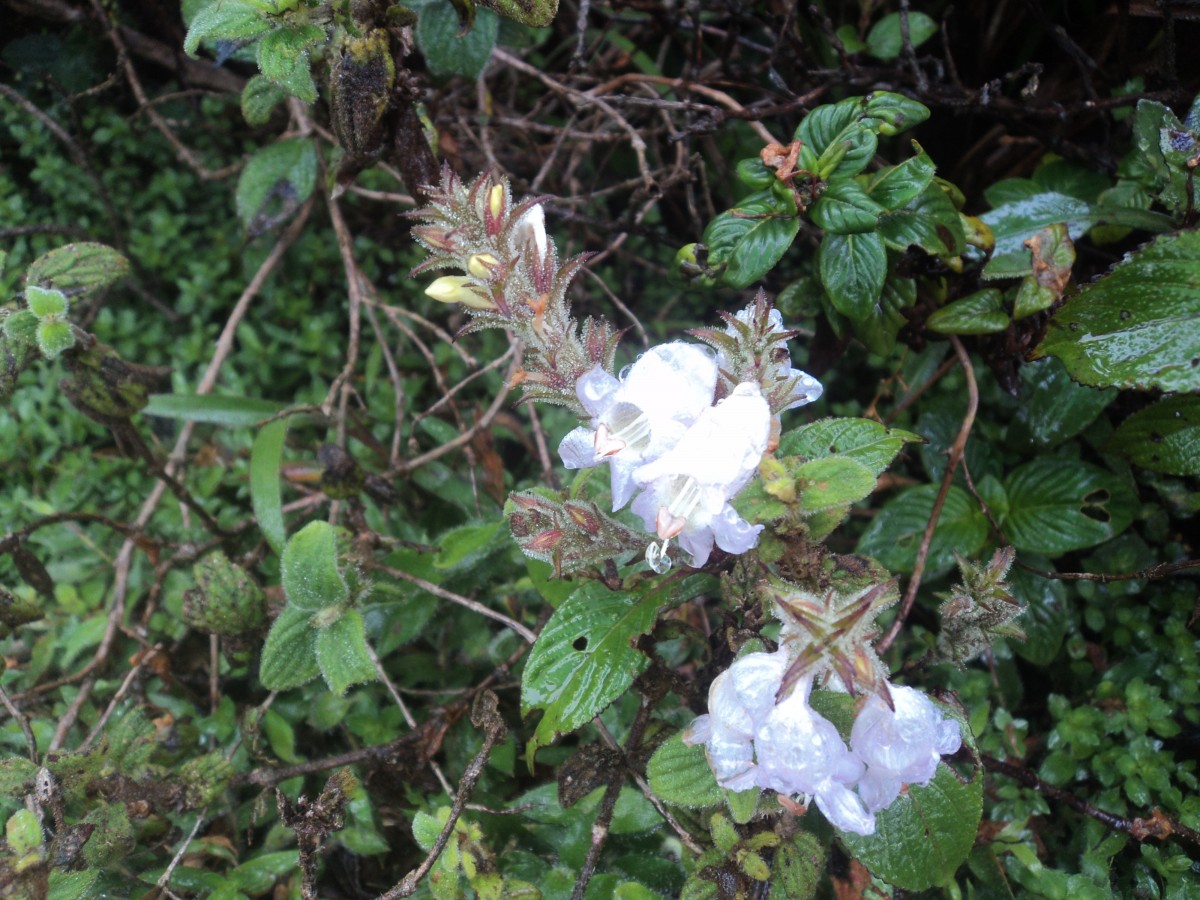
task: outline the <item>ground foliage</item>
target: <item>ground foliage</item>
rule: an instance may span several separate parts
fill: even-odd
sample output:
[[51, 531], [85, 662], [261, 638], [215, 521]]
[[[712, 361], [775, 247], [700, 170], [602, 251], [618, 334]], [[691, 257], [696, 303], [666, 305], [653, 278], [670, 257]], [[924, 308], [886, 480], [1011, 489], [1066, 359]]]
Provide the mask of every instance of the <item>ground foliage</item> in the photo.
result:
[[[0, 621], [3, 629], [0, 890], [6, 896], [638, 897], [952, 896], [1191, 897], [1200, 893], [1200, 685], [1193, 521], [1200, 502], [1200, 262], [1194, 170], [1200, 157], [1196, 14], [1187, 2], [752, 4], [328, 3], [287, 0], [4, 0], [0, 61], [0, 316]], [[541, 196], [551, 236], [581, 274], [550, 292], [580, 321], [600, 316], [625, 333], [617, 367], [651, 344], [714, 325], [765, 289], [793, 328], [792, 357], [826, 387], [819, 403], [785, 414], [779, 447], [737, 502], [740, 513], [768, 526], [757, 551], [655, 579], [637, 567], [637, 521], [608, 519], [602, 477], [568, 482], [552, 448], [576, 424], [570, 391], [525, 391], [565, 405], [515, 403], [523, 356], [511, 337], [423, 294], [435, 274], [409, 276], [438, 242], [404, 215], [436, 198], [443, 166], [466, 184], [511, 184], [506, 202]], [[965, 727], [965, 748], [885, 812], [876, 840], [841, 834], [789, 801], [723, 792], [682, 732], [738, 652], [775, 641], [779, 626], [752, 596], [757, 564], [821, 590], [832, 610], [898, 574], [902, 595], [865, 634], [895, 679], [936, 692]], [[572, 528], [603, 537], [593, 559], [555, 557], [552, 537]], [[611, 333], [595, 323], [579, 351], [612, 365]], [[845, 731], [854, 713], [834, 694], [821, 711]], [[546, 301], [517, 324], [540, 329]]]

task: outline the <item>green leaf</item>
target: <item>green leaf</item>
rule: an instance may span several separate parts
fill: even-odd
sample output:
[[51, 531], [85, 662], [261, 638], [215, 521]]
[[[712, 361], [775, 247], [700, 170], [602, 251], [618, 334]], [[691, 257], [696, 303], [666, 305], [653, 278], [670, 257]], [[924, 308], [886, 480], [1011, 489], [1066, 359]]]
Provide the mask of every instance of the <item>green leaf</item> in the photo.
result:
[[915, 280], [902, 278], [894, 275], [886, 280], [879, 301], [865, 319], [853, 323], [853, 334], [874, 354], [885, 357], [890, 354], [895, 345], [898, 334], [908, 321], [903, 310], [915, 304], [917, 289]]
[[820, 277], [832, 304], [838, 311], [852, 320], [863, 320], [869, 316], [879, 300], [887, 274], [887, 258], [883, 241], [877, 233], [845, 235], [830, 233], [824, 235], [818, 251]]
[[854, 180], [846, 180], [831, 184], [812, 208], [810, 214], [813, 222], [827, 231], [842, 234], [852, 234], [870, 231], [876, 226], [884, 209], [864, 192]]
[[253, 511], [260, 528], [271, 547], [278, 553], [283, 552], [286, 539], [286, 529], [283, 518], [279, 473], [287, 427], [287, 419], [277, 419], [262, 428], [256, 436], [252, 448], [250, 464], [250, 492]]
[[1004, 310], [1002, 293], [998, 289], [987, 288], [946, 305], [929, 316], [926, 323], [931, 330], [944, 334], [981, 334], [1003, 332], [1010, 324], [1010, 315]]
[[184, 43], [184, 53], [194, 57], [201, 40], [235, 40], [254, 37], [271, 29], [272, 23], [256, 4], [242, 0], [215, 0], [198, 12], [191, 21]]
[[273, 110], [288, 97], [288, 92], [263, 75], [256, 75], [248, 81], [241, 95], [241, 109], [246, 122], [253, 126], [259, 126], [267, 123]]
[[322, 676], [332, 692], [342, 695], [351, 684], [375, 681], [376, 670], [366, 643], [363, 619], [357, 610], [348, 610], [328, 626], [319, 629], [315, 647], [316, 657]]
[[1164, 399], [1147, 408], [1135, 413], [1122, 423], [1109, 441], [1106, 449], [1123, 454], [1136, 464], [1155, 471], [1174, 475], [1187, 476], [1200, 474], [1200, 397], [1182, 395]]
[[419, 16], [415, 32], [416, 40], [431, 73], [442, 78], [458, 75], [469, 80], [477, 80], [488, 60], [499, 33], [499, 17], [489, 9], [477, 10], [472, 29], [464, 36], [459, 35], [460, 24], [458, 15], [451, 4], [436, 2], [416, 6]]
[[797, 128], [794, 134], [795, 139], [800, 141], [814, 154], [819, 157], [846, 129], [854, 124], [860, 116], [863, 98], [849, 98], [834, 104], [820, 106], [808, 113]]
[[999, 522], [1009, 541], [1018, 549], [1054, 557], [1066, 552], [1099, 544], [1119, 534], [1131, 523], [1137, 502], [1132, 490], [1118, 477], [1096, 466], [1078, 461], [1039, 459], [1024, 465], [1009, 474], [1003, 484], [1009, 508]]
[[287, 690], [308, 683], [320, 673], [316, 652], [317, 630], [310, 624], [311, 614], [288, 604], [273, 623], [262, 650], [259, 671], [259, 681], [269, 690], [278, 691]]
[[928, 119], [930, 114], [929, 109], [919, 102], [901, 94], [884, 91], [873, 91], [864, 98], [863, 111], [864, 120], [869, 120], [881, 136], [894, 136], [914, 127]]
[[317, 159], [314, 144], [310, 138], [295, 138], [276, 142], [256, 152], [247, 163], [240, 175], [236, 191], [236, 202], [238, 214], [244, 226], [253, 234], [262, 233], [285, 219], [310, 197], [315, 186], [317, 171]]
[[503, 16], [524, 25], [540, 28], [549, 26], [555, 18], [558, 8], [558, 0], [477, 0], [478, 5], [493, 10]]
[[740, 160], [736, 167], [737, 178], [746, 186], [756, 191], [769, 189], [775, 180], [775, 173], [764, 164], [760, 158], [754, 157]]
[[1049, 226], [1031, 237], [1025, 242], [1031, 253], [1032, 273], [1025, 276], [1014, 302], [1013, 319], [1020, 319], [1049, 308], [1061, 299], [1067, 288], [1076, 256], [1074, 246], [1067, 234], [1066, 226], [1060, 223]]
[[1054, 447], [1084, 430], [1116, 398], [1116, 392], [1082, 386], [1072, 381], [1061, 361], [1051, 358], [1024, 365], [1021, 370], [1022, 385], [1019, 408], [1009, 423], [1007, 437], [1010, 442], [1025, 447]]
[[37, 330], [40, 323], [37, 317], [32, 311], [26, 309], [13, 312], [1, 318], [3, 334], [18, 347], [27, 346], [35, 342]]
[[806, 512], [814, 512], [841, 506], [855, 502], [869, 495], [875, 488], [875, 476], [871, 470], [861, 463], [845, 457], [831, 456], [806, 462], [797, 469], [799, 507]]
[[527, 749], [531, 766], [536, 748], [550, 744], [557, 736], [578, 729], [616, 700], [649, 665], [649, 659], [631, 645], [633, 640], [653, 628], [659, 610], [665, 605], [693, 597], [713, 585], [708, 577], [692, 577], [679, 584], [663, 585], [641, 597], [612, 591], [601, 583], [591, 582], [577, 590], [555, 611], [539, 635], [529, 655], [522, 680], [522, 716], [539, 709], [545, 712]]
[[1035, 356], [1056, 356], [1062, 360], [1073, 379], [1092, 386], [1179, 391], [1200, 391], [1200, 292], [1195, 289], [1200, 276], [1200, 232], [1193, 231], [1161, 237], [1126, 256], [1114, 269], [1073, 296], [1050, 320], [1046, 337], [1035, 351]]
[[349, 598], [349, 589], [337, 566], [337, 540], [335, 528], [326, 521], [314, 521], [307, 525], [288, 540], [281, 557], [281, 580], [289, 605], [310, 614], [345, 603]]
[[158, 417], [208, 423], [229, 427], [251, 427], [285, 409], [285, 404], [260, 399], [230, 396], [181, 394], [158, 394], [149, 396], [149, 402], [142, 412]]
[[935, 182], [903, 207], [886, 212], [880, 217], [878, 229], [880, 235], [888, 247], [903, 252], [914, 244], [932, 255], [947, 258], [961, 254], [967, 245], [957, 209], [944, 191]]
[[798, 456], [815, 459], [831, 456], [839, 456], [853, 460], [863, 465], [876, 477], [884, 471], [907, 442], [921, 442], [919, 435], [898, 429], [891, 429], [873, 420], [850, 418], [825, 418], [783, 434], [777, 452], [778, 456]]
[[839, 834], [853, 857], [890, 885], [907, 890], [918, 891], [949, 883], [972, 849], [982, 812], [983, 770], [964, 784], [945, 763], [940, 763], [933, 779], [924, 787], [910, 786], [888, 807], [876, 814], [876, 832], [867, 838], [847, 832]]
[[442, 536], [439, 541], [440, 550], [434, 560], [434, 565], [439, 569], [460, 569], [476, 565], [485, 558], [502, 543], [496, 538], [507, 533], [502, 527], [503, 521], [494, 521], [484, 524], [465, 525], [451, 530]]
[[814, 169], [816, 176], [822, 181], [842, 183], [856, 175], [868, 166], [877, 152], [878, 141], [875, 131], [867, 124], [855, 121], [845, 128], [825, 149], [816, 161]]
[[42, 355], [48, 360], [53, 360], [67, 350], [71, 349], [76, 343], [74, 331], [70, 323], [65, 321], [44, 321], [39, 324], [37, 331], [37, 342]]
[[11, 862], [20, 862], [21, 858], [41, 848], [43, 843], [43, 835], [40, 820], [31, 810], [21, 809], [14, 813], [7, 821], [5, 825], [5, 837], [8, 845], [7, 849], [12, 853], [14, 858]]
[[[1016, 565], [1007, 574], [1008, 586], [1014, 597], [1026, 606], [1026, 612], [1015, 622], [1027, 634], [1024, 641], [1015, 640], [1011, 642], [1017, 654], [1037, 666], [1047, 666], [1057, 657], [1070, 625], [1070, 614], [1066, 589], [1062, 581], [1045, 578]], [[1022, 554], [1022, 561], [1043, 571], [1054, 571], [1050, 560], [1029, 554]]]
[[872, 177], [867, 188], [867, 192], [871, 199], [886, 209], [897, 209], [903, 206], [924, 192], [932, 183], [935, 172], [935, 165], [917, 142], [913, 141], [913, 147], [917, 154], [902, 163], [885, 169]]
[[1050, 225], [1065, 223], [1072, 241], [1077, 240], [1100, 219], [1092, 204], [1058, 192], [1043, 192], [1024, 199], [1002, 205], [979, 217], [991, 230], [996, 243], [992, 256], [983, 272], [983, 278], [988, 279], [1023, 277], [1029, 273], [1029, 251], [1024, 242]]
[[26, 288], [34, 286], [84, 294], [106, 287], [125, 275], [129, 268], [128, 260], [121, 254], [106, 245], [90, 242], [68, 244], [50, 251], [36, 259], [29, 267], [26, 274]]
[[232, 872], [242, 888], [254, 895], [260, 895], [269, 892], [276, 881], [296, 870], [299, 865], [299, 855], [297, 849], [265, 853], [238, 865]]
[[306, 103], [316, 102], [317, 97], [316, 87], [311, 74], [308, 49], [325, 38], [325, 30], [313, 25], [276, 28], [264, 36], [257, 46], [257, 60], [262, 75]]
[[[857, 553], [873, 557], [890, 570], [905, 574], [912, 574], [922, 538], [930, 517], [939, 486], [930, 484], [909, 488], [883, 507], [859, 541], [856, 549]], [[951, 485], [934, 532], [925, 568], [925, 578], [934, 578], [954, 568], [956, 551], [964, 557], [974, 556], [982, 547], [988, 536], [988, 523], [974, 500], [966, 491]]]
[[[887, 61], [899, 58], [902, 48], [901, 13], [895, 12], [882, 17], [870, 30], [866, 38], [867, 52], [878, 59]], [[915, 49], [924, 43], [938, 31], [937, 23], [926, 14], [912, 10], [908, 15], [908, 28], [911, 47]]]
[[46, 289], [35, 285], [29, 285], [25, 292], [25, 297], [29, 310], [40, 319], [65, 315], [68, 309], [68, 302], [66, 296], [59, 290]]
[[765, 275], [781, 258], [791, 244], [800, 226], [793, 199], [784, 201], [771, 191], [761, 191], [745, 197], [736, 207], [718, 215], [705, 229], [702, 241], [708, 246], [710, 265], [726, 264], [722, 279], [733, 288], [744, 288]]
[[704, 747], [688, 745], [683, 739], [683, 733], [678, 733], [667, 740], [656, 750], [647, 765], [647, 778], [652, 791], [662, 800], [673, 805], [691, 808], [699, 808], [721, 804], [724, 793], [717, 783], [707, 760]]

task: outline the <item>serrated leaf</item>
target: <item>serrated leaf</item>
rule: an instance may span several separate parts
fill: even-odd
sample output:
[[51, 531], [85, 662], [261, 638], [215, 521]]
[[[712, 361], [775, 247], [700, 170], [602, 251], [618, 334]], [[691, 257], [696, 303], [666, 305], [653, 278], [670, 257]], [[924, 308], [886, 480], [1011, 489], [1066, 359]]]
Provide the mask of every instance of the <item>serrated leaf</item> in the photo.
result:
[[269, 690], [280, 691], [300, 686], [317, 677], [320, 671], [316, 655], [317, 630], [310, 624], [311, 614], [289, 605], [285, 607], [272, 625], [262, 650], [259, 671], [259, 681]]
[[997, 289], [987, 288], [946, 305], [929, 316], [926, 323], [931, 330], [945, 334], [981, 334], [1002, 332], [1007, 328], [1011, 320], [1003, 305], [1003, 294]]
[[632, 646], [632, 640], [653, 628], [659, 610], [666, 604], [694, 596], [712, 585], [711, 578], [694, 576], [679, 584], [662, 586], [640, 597], [610, 590], [601, 583], [592, 582], [577, 590], [556, 610], [539, 635], [531, 651], [522, 680], [522, 716], [539, 709], [545, 712], [527, 749], [531, 766], [536, 748], [547, 745], [559, 735], [575, 731], [616, 700], [649, 665], [649, 659]]
[[1076, 293], [1050, 320], [1045, 338], [1035, 351], [1036, 357], [1055, 356], [1061, 359], [1073, 379], [1092, 386], [1179, 391], [1200, 391], [1200, 291], [1195, 290], [1200, 274], [1200, 233], [1194, 231], [1161, 237], [1128, 255], [1109, 273]]
[[875, 228], [884, 209], [870, 197], [852, 179], [831, 184], [812, 208], [810, 214], [813, 222], [827, 231], [842, 234], [851, 234], [869, 231]]
[[307, 525], [288, 540], [281, 557], [281, 580], [289, 605], [310, 614], [344, 603], [349, 599], [349, 589], [337, 566], [337, 541], [335, 528], [326, 521], [314, 521]]
[[325, 38], [324, 30], [313, 25], [275, 28], [263, 37], [257, 45], [257, 61], [263, 76], [306, 103], [316, 102], [317, 97], [316, 87], [311, 74], [308, 49]]
[[887, 274], [887, 257], [883, 241], [877, 232], [846, 235], [825, 233], [818, 251], [818, 260], [820, 276], [830, 301], [837, 311], [854, 321], [863, 320], [871, 314], [879, 300]]
[[651, 788], [660, 799], [673, 805], [694, 808], [714, 806], [722, 802], [724, 793], [717, 783], [707, 760], [703, 746], [690, 746], [683, 741], [683, 733], [678, 733], [667, 740], [656, 750], [647, 765], [647, 778]]
[[861, 500], [874, 490], [876, 478], [871, 470], [861, 463], [846, 457], [830, 456], [820, 459], [816, 459], [799, 466], [796, 473], [799, 490], [798, 497], [801, 510], [815, 512], [843, 506]]
[[458, 75], [471, 81], [478, 78], [488, 61], [499, 32], [499, 17], [490, 9], [477, 9], [473, 26], [465, 35], [459, 36], [460, 24], [459, 17], [452, 5], [444, 3], [431, 3], [418, 6], [418, 19], [414, 36], [431, 73], [442, 78]]
[[83, 294], [108, 286], [126, 274], [129, 268], [128, 260], [121, 254], [106, 245], [92, 242], [82, 242], [67, 245], [54, 249], [39, 257], [29, 266], [26, 275], [26, 288], [33, 286]]
[[316, 657], [322, 676], [332, 692], [342, 696], [351, 684], [375, 681], [376, 670], [366, 643], [363, 619], [357, 610], [348, 610], [330, 624], [318, 630], [315, 647]]
[[[898, 58], [902, 49], [901, 13], [893, 12], [880, 19], [870, 30], [866, 38], [867, 52], [879, 60], [889, 61]], [[908, 25], [910, 44], [914, 50], [939, 31], [937, 23], [926, 14], [911, 10], [908, 14]]]
[[198, 12], [191, 21], [184, 43], [184, 53], [194, 57], [201, 40], [234, 40], [254, 37], [271, 29], [272, 25], [262, 9], [253, 3], [242, 0], [215, 0]]
[[288, 92], [263, 75], [256, 75], [249, 80], [241, 94], [241, 109], [246, 122], [253, 126], [259, 126], [267, 123], [273, 110], [287, 98]]
[[1187, 476], [1200, 474], [1200, 397], [1181, 395], [1164, 399], [1149, 407], [1135, 413], [1122, 423], [1109, 441], [1106, 450], [1123, 454], [1136, 464], [1155, 471], [1174, 475]]
[[783, 434], [777, 452], [778, 456], [799, 456], [815, 459], [831, 456], [839, 456], [851, 459], [863, 465], [876, 477], [888, 467], [905, 443], [922, 441], [919, 435], [899, 429], [891, 429], [873, 420], [850, 418], [825, 418]]
[[44, 321], [39, 324], [37, 331], [37, 342], [42, 355], [51, 361], [75, 345], [75, 334], [69, 322], [61, 321]]
[[25, 291], [25, 298], [30, 312], [39, 318], [63, 316], [67, 311], [68, 307], [67, 298], [61, 291], [43, 288], [35, 285], [29, 285]]
[[1069, 551], [1097, 545], [1121, 533], [1131, 523], [1136, 507], [1136, 496], [1122, 479], [1098, 467], [1084, 462], [1047, 459], [1039, 459], [1021, 466], [1005, 478], [1003, 485], [1009, 507], [999, 522], [1009, 541], [1018, 549], [1053, 557]]
[[261, 233], [282, 222], [311, 196], [316, 183], [317, 161], [315, 148], [310, 138], [297, 138], [279, 141], [256, 152], [247, 163], [240, 175], [236, 191], [236, 204], [239, 217], [246, 228], [253, 234]]
[[951, 200], [937, 184], [932, 184], [901, 208], [885, 212], [879, 219], [878, 232], [887, 246], [902, 253], [914, 244], [932, 255], [947, 258], [961, 254], [967, 245], [958, 211]]
[[1080, 385], [1071, 379], [1062, 363], [1058, 359], [1050, 358], [1025, 365], [1021, 370], [1022, 385], [1019, 408], [1009, 423], [1007, 437], [1010, 442], [1018, 445], [1042, 447], [1054, 447], [1084, 430], [1117, 397], [1114, 390], [1101, 390]]
[[926, 190], [932, 183], [936, 168], [933, 162], [916, 141], [912, 142], [916, 155], [895, 166], [885, 169], [872, 177], [867, 188], [867, 192], [871, 199], [886, 209], [896, 209], [902, 207]]
[[287, 419], [278, 419], [267, 424], [257, 433], [252, 447], [250, 465], [250, 490], [252, 506], [255, 517], [264, 536], [276, 553], [283, 553], [286, 540], [286, 529], [283, 518], [279, 473], [282, 460], [282, 452], [287, 430]]
[[[873, 557], [889, 570], [905, 574], [912, 574], [921, 541], [932, 511], [939, 485], [930, 484], [909, 488], [883, 507], [859, 541], [856, 549], [857, 553]], [[975, 555], [982, 547], [988, 537], [988, 523], [972, 497], [958, 486], [951, 486], [934, 532], [925, 568], [925, 578], [933, 578], [950, 570], [955, 564], [955, 551], [967, 558]]]
[[725, 283], [736, 288], [744, 288], [760, 278], [774, 266], [787, 250], [799, 229], [799, 222], [793, 201], [783, 201], [770, 191], [761, 191], [745, 197], [736, 207], [718, 215], [705, 229], [702, 241], [708, 246], [710, 265], [725, 263], [726, 267], [722, 277]]
[[982, 812], [983, 770], [964, 784], [945, 763], [940, 763], [933, 779], [925, 787], [909, 786], [890, 806], [876, 814], [876, 832], [868, 837], [847, 833], [839, 833], [853, 857], [890, 885], [908, 890], [918, 891], [949, 883], [973, 846]]
[[229, 427], [251, 427], [285, 409], [285, 404], [260, 399], [232, 396], [183, 394], [157, 394], [150, 396], [147, 406], [142, 410], [145, 414], [165, 418], [208, 423]]

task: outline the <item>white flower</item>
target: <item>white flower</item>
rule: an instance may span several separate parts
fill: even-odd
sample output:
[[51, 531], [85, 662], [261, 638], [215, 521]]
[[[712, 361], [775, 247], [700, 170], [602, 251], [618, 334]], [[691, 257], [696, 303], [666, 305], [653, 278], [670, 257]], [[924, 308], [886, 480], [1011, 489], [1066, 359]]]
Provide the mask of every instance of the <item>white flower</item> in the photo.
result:
[[[813, 402], [823, 395], [823, 387], [816, 378], [800, 370], [791, 367], [790, 354], [787, 353], [785, 344], [781, 344], [775, 370], [777, 381], [785, 381], [792, 378], [797, 379], [791, 394], [791, 402], [781, 409], [791, 409]], [[788, 330], [784, 327], [781, 313], [776, 309], [772, 308], [767, 315], [772, 332], [778, 333]], [[751, 304], [734, 315], [737, 320], [748, 325], [752, 323], [755, 312], [755, 304]], [[727, 325], [725, 333], [736, 337], [737, 332], [733, 325]], [[769, 392], [770, 385], [763, 385], [764, 389]]]
[[905, 784], [925, 785], [932, 779], [942, 755], [957, 751], [961, 744], [960, 725], [953, 720], [945, 719], [925, 694], [910, 687], [891, 685], [890, 692], [895, 708], [894, 712], [875, 694], [870, 695], [856, 720], [851, 733], [851, 748], [866, 766], [866, 772], [859, 784], [859, 792], [871, 812], [890, 806]]
[[719, 783], [724, 787], [734, 790], [746, 790], [756, 785], [755, 760], [753, 738], [774, 707], [776, 695], [790, 662], [784, 651], [773, 653], [750, 653], [738, 659], [729, 669], [717, 676], [709, 690], [709, 714], [698, 717], [688, 729], [685, 740], [689, 744], [705, 744], [707, 757]]
[[698, 345], [676, 342], [653, 347], [634, 363], [622, 381], [597, 366], [578, 380], [576, 394], [592, 418], [590, 427], [576, 428], [565, 437], [558, 448], [566, 468], [586, 468], [607, 460], [610, 464], [614, 511], [626, 504], [637, 486], [633, 477], [634, 469], [671, 449], [712, 403], [717, 377], [717, 365], [711, 353]]
[[863, 772], [863, 764], [847, 747], [832, 723], [814, 711], [808, 703], [813, 679], [809, 677], [801, 680], [792, 693], [772, 710], [756, 735], [757, 770], [756, 777], [758, 786], [785, 794], [801, 794], [813, 797], [822, 813], [838, 828], [862, 835], [872, 834], [875, 828], [874, 817], [852, 790]]
[[691, 555], [692, 566], [699, 567], [705, 564], [714, 544], [731, 553], [743, 553], [755, 546], [763, 526], [750, 526], [728, 503], [753, 477], [769, 440], [771, 412], [757, 385], [749, 382], [738, 385], [727, 398], [706, 409], [671, 449], [634, 471], [633, 479], [645, 488], [634, 501], [631, 509], [642, 518], [645, 527], [664, 542], [657, 555], [664, 553], [668, 541], [678, 536], [679, 544]]
[[543, 206], [539, 203], [529, 208], [517, 221], [513, 228], [511, 240], [513, 250], [518, 251], [524, 249], [527, 244], [532, 244], [538, 260], [542, 260], [546, 258], [548, 250], [548, 240], [545, 224], [545, 216]]

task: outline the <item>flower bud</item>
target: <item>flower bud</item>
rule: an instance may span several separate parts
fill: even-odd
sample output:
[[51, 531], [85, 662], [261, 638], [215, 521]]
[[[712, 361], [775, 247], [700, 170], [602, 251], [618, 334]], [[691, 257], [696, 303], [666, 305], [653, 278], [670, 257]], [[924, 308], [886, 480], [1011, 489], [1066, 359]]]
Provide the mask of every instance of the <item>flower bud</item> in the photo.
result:
[[496, 270], [500, 265], [499, 260], [491, 253], [473, 254], [467, 261], [467, 269], [470, 274], [482, 280], [490, 280]]
[[473, 309], [486, 310], [497, 310], [498, 306], [489, 298], [482, 295], [476, 291], [473, 280], [464, 276], [444, 276], [435, 280], [425, 291], [427, 295], [440, 302], [449, 303], [460, 303]]
[[266, 619], [266, 605], [263, 593], [242, 568], [234, 564], [222, 553], [216, 552], [203, 559], [192, 569], [198, 587], [185, 593], [183, 614], [186, 622], [192, 627], [209, 633], [232, 637], [254, 632], [261, 628]]

